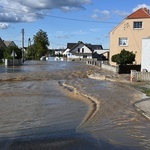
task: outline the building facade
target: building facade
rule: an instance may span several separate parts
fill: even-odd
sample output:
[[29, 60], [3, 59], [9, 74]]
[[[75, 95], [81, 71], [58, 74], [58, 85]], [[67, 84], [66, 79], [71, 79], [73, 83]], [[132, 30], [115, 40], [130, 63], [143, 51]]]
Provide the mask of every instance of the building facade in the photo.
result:
[[114, 63], [111, 61], [111, 57], [116, 54], [120, 53], [123, 49], [130, 51], [131, 51], [136, 54], [136, 56], [134, 64], [141, 64], [141, 62], [142, 56], [141, 58], [142, 52], [142, 39], [147, 37], [150, 36], [150, 11], [146, 8], [141, 8], [131, 14], [125, 19], [117, 26], [110, 32], [110, 54], [109, 58], [111, 66], [112, 65], [116, 65], [116, 63]]
[[93, 54], [96, 53], [97, 55], [101, 55], [107, 51], [109, 50], [103, 50], [103, 49], [102, 45], [96, 45], [84, 43], [82, 41], [78, 41], [78, 43], [68, 43], [67, 46], [66, 50], [67, 56], [68, 58], [73, 59], [91, 59], [93, 58]]

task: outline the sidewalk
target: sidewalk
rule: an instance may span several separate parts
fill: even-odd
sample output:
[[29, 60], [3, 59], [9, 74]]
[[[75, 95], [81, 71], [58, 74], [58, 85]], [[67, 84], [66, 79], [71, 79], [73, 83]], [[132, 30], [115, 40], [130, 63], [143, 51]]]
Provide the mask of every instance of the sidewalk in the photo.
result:
[[135, 105], [138, 111], [140, 111], [143, 115], [149, 119], [150, 119], [150, 98], [143, 100], [139, 102], [135, 103]]
[[[132, 83], [130, 80], [130, 74], [118, 74], [110, 73], [106, 71], [106, 73], [104, 70], [103, 74], [99, 73], [96, 73], [88, 75], [89, 79], [90, 78], [101, 80], [107, 80], [115, 82], [121, 82], [133, 87], [142, 92], [141, 89], [141, 87], [145, 87], [150, 88], [150, 84], [146, 82], [142, 82], [142, 84], [133, 81]], [[149, 97], [145, 95], [141, 101], [135, 103], [134, 106], [136, 107], [137, 111], [138, 111], [147, 118], [150, 119], [150, 97]]]

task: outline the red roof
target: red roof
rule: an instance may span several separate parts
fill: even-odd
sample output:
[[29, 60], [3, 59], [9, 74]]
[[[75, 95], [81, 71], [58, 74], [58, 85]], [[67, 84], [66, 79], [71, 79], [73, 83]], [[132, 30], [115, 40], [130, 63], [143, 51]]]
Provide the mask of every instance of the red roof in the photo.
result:
[[146, 8], [141, 8], [139, 9], [128, 16], [127, 15], [127, 19], [133, 19], [146, 18], [150, 18], [150, 11]]

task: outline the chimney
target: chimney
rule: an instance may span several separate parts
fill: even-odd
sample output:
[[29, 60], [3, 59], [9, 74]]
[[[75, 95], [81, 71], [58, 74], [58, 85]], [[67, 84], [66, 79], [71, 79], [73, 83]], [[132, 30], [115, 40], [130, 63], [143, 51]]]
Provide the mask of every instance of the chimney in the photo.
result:
[[147, 8], [145, 7], [143, 8], [145, 12], [146, 11], [149, 15], [150, 14], [150, 10]]

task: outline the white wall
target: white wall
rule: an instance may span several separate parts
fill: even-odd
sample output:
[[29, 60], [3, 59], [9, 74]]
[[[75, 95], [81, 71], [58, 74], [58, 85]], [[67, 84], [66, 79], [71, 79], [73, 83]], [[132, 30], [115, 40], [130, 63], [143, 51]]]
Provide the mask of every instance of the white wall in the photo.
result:
[[109, 50], [105, 50], [101, 49], [102, 50], [95, 50], [93, 51], [99, 53], [97, 54], [102, 54], [106, 52], [109, 52]]
[[90, 49], [86, 46], [83, 44], [79, 44], [77, 47], [72, 50], [72, 52], [74, 52], [78, 53], [78, 48], [80, 48], [80, 53], [82, 53], [82, 48], [84, 48], [84, 53], [92, 53]]
[[[86, 54], [91, 54], [91, 56], [87, 56], [88, 59], [91, 59], [92, 57], [92, 52], [88, 47], [81, 43], [79, 45], [73, 49], [70, 53], [71, 53], [70, 58], [75, 59], [79, 58], [83, 58], [83, 56], [86, 52]], [[80, 49], [80, 53], [78, 53], [78, 47]], [[82, 47], [84, 50], [83, 54], [82, 52]], [[76, 55], [77, 54], [79, 55]]]
[[146, 38], [142, 39], [142, 59], [141, 68], [141, 72], [143, 69], [147, 69], [148, 72], [150, 72], [150, 37], [148, 38]]

